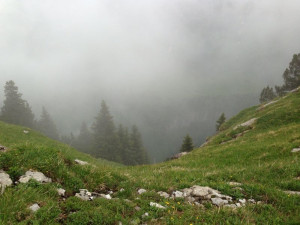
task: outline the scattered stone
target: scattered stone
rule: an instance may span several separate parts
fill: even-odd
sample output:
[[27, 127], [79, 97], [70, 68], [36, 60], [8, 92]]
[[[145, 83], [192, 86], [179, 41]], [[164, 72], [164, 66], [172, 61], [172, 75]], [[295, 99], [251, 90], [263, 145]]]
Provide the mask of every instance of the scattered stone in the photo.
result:
[[228, 204], [228, 201], [226, 200], [221, 199], [223, 198], [211, 198], [212, 203], [215, 205], [220, 207], [221, 206]]
[[100, 196], [104, 198], [109, 200], [113, 198], [109, 195], [111, 194], [104, 195], [106, 194], [100, 194]]
[[[196, 200], [194, 197], [188, 196], [186, 198], [185, 196], [185, 201], [189, 203], [194, 203]], [[196, 203], [198, 203], [197, 201]]]
[[118, 191], [120, 192], [124, 192], [125, 190], [126, 189], [122, 188]]
[[243, 206], [239, 203], [236, 203], [237, 208], [238, 207], [242, 207]]
[[39, 172], [35, 172], [35, 171], [30, 170], [26, 172], [25, 175], [21, 176], [19, 180], [20, 183], [28, 183], [30, 179], [33, 179], [41, 183], [50, 183], [52, 182], [51, 178], [46, 177], [43, 173]]
[[246, 199], [239, 199], [239, 202], [244, 205], [245, 203], [246, 205]]
[[237, 205], [235, 204], [226, 204], [228, 205], [224, 205], [224, 207], [235, 208], [237, 208]]
[[300, 148], [294, 148], [291, 152], [293, 153], [300, 152]]
[[188, 152], [181, 152], [179, 153], [178, 153], [171, 157], [171, 159], [178, 159], [182, 157], [183, 156], [188, 154]]
[[250, 126], [254, 124], [256, 122], [257, 118], [253, 118], [241, 124], [236, 126], [233, 128], [234, 130], [238, 128], [239, 127], [245, 127]]
[[109, 190], [111, 191], [108, 191], [108, 194], [111, 195], [113, 194], [113, 191]]
[[229, 182], [228, 184], [231, 186], [241, 186], [242, 184], [238, 182]]
[[254, 204], [257, 202], [253, 199], [248, 199], [248, 202]]
[[7, 149], [5, 146], [0, 145], [0, 152], [5, 152]]
[[65, 190], [61, 188], [58, 188], [57, 191], [60, 197], [61, 195], [62, 197], [65, 196]]
[[24, 134], [28, 134], [29, 132], [30, 131], [24, 130], [23, 129]]
[[149, 215], [149, 213], [147, 212], [143, 214], [142, 217], [143, 218], [150, 216]]
[[171, 196], [167, 193], [162, 191], [160, 191], [156, 193], [162, 197], [167, 198], [168, 198]]
[[172, 193], [172, 197], [175, 198], [183, 198], [184, 197], [184, 193], [180, 191], [175, 191]]
[[140, 189], [136, 192], [138, 192], [139, 195], [140, 193], [140, 195], [146, 192], [148, 192], [144, 189]]
[[300, 195], [300, 192], [296, 191], [283, 191], [287, 194], [296, 195]]
[[136, 211], [140, 211], [142, 209], [138, 206], [136, 206], [135, 209]]
[[161, 208], [159, 209], [164, 209], [167, 208], [157, 203], [151, 202], [150, 201], [150, 206], [152, 207]]
[[36, 203], [32, 205], [28, 208], [33, 212], [35, 212], [40, 209], [40, 206]]
[[297, 88], [290, 91], [290, 93], [292, 93], [296, 92], [300, 90], [300, 87]]
[[91, 192], [90, 192], [86, 189], [82, 189], [78, 190], [81, 192], [75, 194], [75, 196], [85, 201], [93, 200], [93, 196], [92, 196]]
[[78, 164], [81, 165], [85, 165], [90, 164], [88, 162], [77, 159], [73, 160]]
[[10, 177], [6, 172], [2, 171], [0, 171], [0, 185], [1, 191], [0, 189], [0, 194], [3, 194], [6, 187], [11, 186], [13, 182], [12, 181], [10, 178]]
[[260, 201], [257, 201], [256, 205], [257, 204], [262, 204], [264, 202]]
[[244, 189], [240, 187], [235, 187], [232, 189], [237, 190], [243, 191]]

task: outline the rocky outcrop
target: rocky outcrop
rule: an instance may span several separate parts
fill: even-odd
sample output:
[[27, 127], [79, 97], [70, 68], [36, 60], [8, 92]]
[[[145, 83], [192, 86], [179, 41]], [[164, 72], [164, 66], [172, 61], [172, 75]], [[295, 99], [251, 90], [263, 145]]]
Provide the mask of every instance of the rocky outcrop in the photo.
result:
[[139, 195], [140, 193], [140, 195], [146, 192], [148, 192], [144, 189], [140, 189], [136, 192], [138, 192]]
[[63, 190], [65, 189], [59, 188], [57, 190], [59, 196], [65, 197], [63, 196], [65, 196], [65, 192], [67, 191]]
[[12, 181], [10, 178], [10, 177], [6, 172], [2, 171], [0, 171], [0, 193], [1, 195], [4, 191], [6, 187], [11, 186], [13, 182]]
[[293, 148], [291, 152], [293, 153], [300, 152], [300, 148], [294, 148], [294, 150]]
[[21, 176], [19, 180], [20, 183], [25, 183], [29, 182], [30, 179], [33, 179], [41, 183], [50, 183], [52, 182], [51, 178], [46, 177], [43, 173], [39, 172], [35, 172], [35, 171], [30, 170], [26, 172], [25, 175]]
[[74, 160], [77, 164], [82, 165], [88, 165], [89, 163], [88, 162], [77, 159]]
[[257, 118], [253, 118], [241, 124], [234, 127], [233, 129], [235, 130], [240, 127], [247, 127], [252, 125], [256, 122]]
[[36, 203], [32, 205], [28, 208], [33, 212], [35, 212], [39, 210], [40, 208], [40, 206]]
[[188, 152], [181, 152], [179, 153], [178, 153], [171, 157], [171, 160], [178, 159], [182, 157], [183, 156], [188, 154]]
[[77, 192], [75, 195], [75, 196], [85, 201], [89, 201], [94, 199], [94, 197], [93, 197], [91, 192], [90, 192], [86, 189], [80, 189], [78, 194]]
[[167, 208], [157, 203], [151, 202], [150, 201], [150, 206], [152, 207], [161, 208], [159, 209], [164, 209]]
[[0, 152], [5, 152], [7, 149], [5, 146], [0, 145]]
[[298, 191], [283, 191], [287, 194], [294, 195], [300, 195], [300, 192]]

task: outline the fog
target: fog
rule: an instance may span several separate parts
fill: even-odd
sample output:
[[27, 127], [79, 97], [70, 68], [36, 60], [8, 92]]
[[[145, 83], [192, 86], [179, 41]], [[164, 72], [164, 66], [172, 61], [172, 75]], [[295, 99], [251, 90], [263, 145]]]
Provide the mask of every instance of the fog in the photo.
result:
[[0, 102], [3, 102], [3, 87], [6, 80], [14, 80], [23, 96], [31, 105], [37, 118], [40, 114], [42, 106], [45, 106], [55, 121], [61, 134], [77, 133], [83, 120], [90, 125], [99, 109], [101, 100], [105, 100], [108, 105], [116, 123], [122, 123], [128, 126], [137, 124], [143, 136], [144, 143], [153, 161], [161, 161], [179, 150], [182, 139], [187, 133], [191, 134], [196, 145], [200, 145], [206, 137], [215, 133], [215, 122], [223, 111], [228, 118], [242, 109], [258, 103], [258, 97], [262, 88], [267, 85], [282, 84], [282, 72], [288, 65], [294, 53], [299, 53], [300, 41], [300, 0], [281, 0], [174, 0], [87, 0], [0, 0]]

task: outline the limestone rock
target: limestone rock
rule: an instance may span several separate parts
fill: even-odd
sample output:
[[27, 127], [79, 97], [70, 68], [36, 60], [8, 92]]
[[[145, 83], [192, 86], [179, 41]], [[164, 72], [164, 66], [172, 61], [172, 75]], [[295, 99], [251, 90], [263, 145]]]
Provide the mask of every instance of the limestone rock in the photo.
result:
[[3, 171], [0, 171], [0, 194], [2, 194], [4, 192], [5, 188], [12, 185], [12, 183], [13, 183], [8, 174]]
[[118, 191], [120, 192], [124, 192], [125, 190], [126, 189], [122, 188]]
[[35, 212], [40, 209], [40, 206], [36, 203], [32, 205], [28, 208], [33, 212]]
[[145, 218], [149, 216], [149, 213], [147, 212], [143, 214], [142, 217], [143, 218]]
[[24, 135], [25, 134], [28, 134], [30, 132], [26, 130], [23, 130]]
[[157, 203], [151, 202], [150, 201], [150, 206], [152, 207], [161, 208], [159, 209], [164, 209], [167, 208]]
[[184, 197], [184, 193], [180, 191], [175, 191], [172, 193], [172, 197], [175, 198], [183, 198]]
[[246, 199], [239, 199], [239, 202], [244, 205], [246, 203]]
[[73, 160], [78, 164], [81, 165], [85, 165], [90, 164], [88, 162], [77, 159]]
[[26, 183], [31, 179], [33, 179], [41, 183], [50, 183], [52, 182], [51, 178], [46, 177], [43, 173], [39, 172], [35, 172], [35, 171], [30, 170], [26, 172], [25, 175], [21, 176], [19, 180], [20, 183]]
[[228, 184], [231, 186], [241, 186], [243, 184], [236, 182], [229, 182]]
[[85, 201], [92, 200], [93, 200], [93, 196], [92, 196], [91, 192], [90, 192], [86, 189], [82, 189], [78, 190], [81, 192], [75, 194], [75, 196]]
[[171, 159], [178, 159], [182, 157], [183, 156], [188, 154], [188, 152], [181, 152], [179, 153], [178, 153], [171, 157]]
[[300, 148], [294, 148], [294, 150], [293, 148], [291, 152], [293, 153], [300, 152]]
[[300, 195], [300, 192], [296, 191], [283, 191], [287, 194], [296, 195]]
[[57, 191], [60, 197], [61, 195], [62, 197], [65, 196], [65, 190], [61, 188], [58, 188]]
[[167, 193], [162, 191], [160, 191], [156, 193], [162, 197], [167, 198], [168, 198], [171, 196]]
[[100, 196], [104, 198], [109, 200], [113, 198], [109, 195], [111, 194], [104, 195], [106, 194], [100, 194]]
[[219, 206], [219, 207], [224, 205], [229, 203], [228, 202], [227, 200], [224, 200], [221, 198], [216, 197], [218, 198], [211, 198], [212, 203], [217, 206]]
[[140, 189], [136, 192], [138, 192], [139, 195], [140, 193], [140, 195], [146, 192], [148, 192], [144, 189]]
[[253, 118], [241, 124], [234, 127], [234, 130], [238, 128], [239, 127], [245, 127], [250, 126], [254, 124], [256, 122], [257, 118]]
[[5, 152], [7, 148], [4, 146], [0, 145], [0, 152]]
[[138, 206], [136, 206], [135, 209], [136, 211], [140, 211], [142, 209]]

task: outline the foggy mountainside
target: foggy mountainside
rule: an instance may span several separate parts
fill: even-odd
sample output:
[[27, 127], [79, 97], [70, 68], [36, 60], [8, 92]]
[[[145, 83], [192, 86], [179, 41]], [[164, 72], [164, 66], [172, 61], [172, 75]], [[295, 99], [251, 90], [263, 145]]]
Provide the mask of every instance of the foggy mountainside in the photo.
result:
[[40, 115], [43, 105], [56, 124], [60, 135], [78, 135], [83, 122], [91, 126], [103, 100], [107, 103], [116, 124], [122, 123], [126, 128], [136, 124], [142, 135], [145, 146], [152, 162], [162, 161], [180, 150], [181, 141], [186, 134], [190, 134], [196, 146], [201, 145], [207, 137], [215, 133], [215, 122], [223, 112], [229, 117], [246, 107], [258, 103], [260, 90], [267, 85], [273, 86], [282, 82], [281, 76], [290, 61], [293, 54], [299, 49], [300, 29], [298, 25], [300, 2], [295, 0], [281, 1], [241, 1], [235, 0], [219, 1], [173, 0], [152, 1], [114, 0], [92, 1], [72, 1], [0, 0], [0, 7], [0, 99], [3, 99], [5, 81], [14, 80], [24, 98], [28, 101], [35, 115]]

